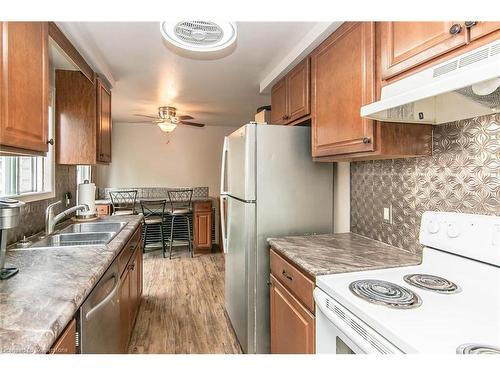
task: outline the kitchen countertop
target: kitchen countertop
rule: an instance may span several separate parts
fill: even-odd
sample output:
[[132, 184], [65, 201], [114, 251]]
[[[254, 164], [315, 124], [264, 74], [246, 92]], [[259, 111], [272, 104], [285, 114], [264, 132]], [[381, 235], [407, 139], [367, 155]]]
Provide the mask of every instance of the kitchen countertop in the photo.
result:
[[[217, 200], [217, 197], [209, 196], [205, 197], [194, 197], [192, 198], [192, 202], [200, 202], [211, 201], [213, 202]], [[167, 206], [169, 203], [169, 198], [167, 197], [156, 197], [146, 198], [142, 197], [144, 198], [137, 198], [136, 202], [137, 202], [138, 205], [141, 200], [160, 200], [165, 199], [167, 202]], [[94, 204], [111, 204], [111, 200], [109, 199], [96, 199]]]
[[321, 275], [405, 266], [421, 264], [421, 256], [413, 254], [408, 251], [353, 233], [341, 233], [339, 234], [311, 235], [307, 236], [291, 236], [280, 238], [269, 238], [268, 242], [279, 254], [286, 258], [304, 272], [314, 278]]
[[42, 249], [9, 249], [7, 253], [6, 266], [19, 267], [19, 273], [10, 279], [0, 281], [0, 353], [47, 353], [50, 348], [107, 269], [140, 224], [143, 215], [106, 217], [97, 221], [128, 221], [127, 225], [106, 245]]

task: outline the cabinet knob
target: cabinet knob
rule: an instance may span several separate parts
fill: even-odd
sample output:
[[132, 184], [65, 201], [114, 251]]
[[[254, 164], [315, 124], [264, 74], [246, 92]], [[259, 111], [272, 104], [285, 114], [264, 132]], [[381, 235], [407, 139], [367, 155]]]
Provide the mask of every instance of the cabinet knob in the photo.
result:
[[451, 35], [455, 35], [459, 34], [462, 30], [462, 26], [459, 24], [454, 24], [450, 27], [449, 32]]
[[371, 138], [366, 137], [365, 138], [364, 137], [362, 141], [364, 144], [368, 144], [371, 143]]
[[465, 24], [466, 28], [471, 28], [476, 25], [477, 25], [477, 21], [465, 21]]
[[282, 273], [283, 276], [288, 279], [292, 281], [293, 279], [293, 277], [289, 274], [285, 271], [287, 270], [283, 270]]
[[47, 144], [54, 145], [54, 141], [52, 137], [51, 140], [50, 138], [47, 142]]

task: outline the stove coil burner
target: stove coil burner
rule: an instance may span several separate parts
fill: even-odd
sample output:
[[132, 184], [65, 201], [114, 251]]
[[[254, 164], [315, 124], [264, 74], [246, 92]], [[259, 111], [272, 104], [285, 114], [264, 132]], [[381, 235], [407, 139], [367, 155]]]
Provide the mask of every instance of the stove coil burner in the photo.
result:
[[365, 279], [367, 280], [358, 280], [351, 283], [349, 287], [352, 293], [361, 298], [372, 303], [382, 305], [396, 309], [409, 309], [419, 307], [422, 303], [421, 298], [414, 292], [402, 286], [389, 282], [381, 280]]
[[410, 274], [403, 277], [404, 281], [413, 286], [423, 289], [439, 293], [448, 294], [459, 293], [462, 289], [454, 283], [441, 277], [427, 274]]
[[500, 354], [500, 347], [490, 346], [491, 345], [473, 344], [464, 344], [459, 346], [456, 350], [457, 355], [458, 354]]

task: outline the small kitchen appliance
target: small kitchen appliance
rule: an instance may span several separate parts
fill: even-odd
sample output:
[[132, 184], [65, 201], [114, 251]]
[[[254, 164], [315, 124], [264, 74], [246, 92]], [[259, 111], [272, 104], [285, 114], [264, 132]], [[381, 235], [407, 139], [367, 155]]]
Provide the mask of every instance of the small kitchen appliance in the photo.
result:
[[7, 240], [7, 230], [18, 226], [21, 207], [26, 203], [15, 200], [4, 198], [0, 198], [0, 280], [8, 279], [18, 273], [18, 269], [11, 267], [5, 267]]
[[317, 276], [314, 297], [316, 304], [316, 352], [336, 354], [353, 353], [388, 353], [465, 354], [500, 353], [500, 217], [442, 212], [425, 212], [422, 217], [420, 229], [420, 243], [424, 246], [421, 265], [321, 276]]
[[95, 200], [96, 187], [94, 183], [90, 183], [87, 179], [84, 182], [78, 185], [77, 190], [77, 205], [81, 205], [84, 204], [88, 206], [88, 210], [86, 211], [78, 210], [76, 216], [76, 220], [85, 220], [92, 219], [97, 217], [96, 211]]

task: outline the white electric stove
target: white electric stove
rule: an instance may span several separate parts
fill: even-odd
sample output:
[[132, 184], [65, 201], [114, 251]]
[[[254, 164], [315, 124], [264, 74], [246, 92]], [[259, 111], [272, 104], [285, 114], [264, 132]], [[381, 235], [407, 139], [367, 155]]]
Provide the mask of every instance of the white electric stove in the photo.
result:
[[422, 264], [414, 266], [321, 276], [316, 279], [317, 287], [314, 292], [316, 304], [316, 353], [423, 353], [427, 354], [480, 353], [491, 353], [500, 352], [500, 217], [438, 212], [426, 212], [422, 217], [420, 232], [420, 243], [424, 246]]

